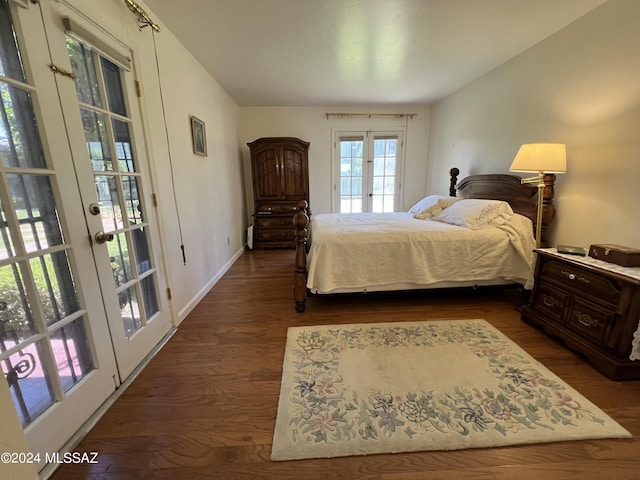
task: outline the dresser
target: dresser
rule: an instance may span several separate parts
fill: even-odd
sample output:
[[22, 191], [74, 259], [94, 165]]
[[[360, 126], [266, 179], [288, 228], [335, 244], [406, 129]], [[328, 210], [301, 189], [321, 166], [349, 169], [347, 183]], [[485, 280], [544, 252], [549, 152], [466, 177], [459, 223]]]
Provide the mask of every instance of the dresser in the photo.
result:
[[622, 267], [592, 258], [560, 254], [554, 249], [538, 249], [535, 273], [535, 281], [529, 304], [522, 307], [522, 319], [529, 324], [540, 327], [549, 334], [559, 338], [570, 348], [584, 355], [597, 370], [614, 380], [640, 379], [640, 269]]
[[295, 229], [293, 225], [293, 217], [298, 208], [297, 203], [301, 200], [309, 201], [308, 153], [309, 142], [291, 137], [267, 137], [248, 143], [250, 149], [254, 198], [254, 215], [253, 242], [255, 248], [295, 248]]

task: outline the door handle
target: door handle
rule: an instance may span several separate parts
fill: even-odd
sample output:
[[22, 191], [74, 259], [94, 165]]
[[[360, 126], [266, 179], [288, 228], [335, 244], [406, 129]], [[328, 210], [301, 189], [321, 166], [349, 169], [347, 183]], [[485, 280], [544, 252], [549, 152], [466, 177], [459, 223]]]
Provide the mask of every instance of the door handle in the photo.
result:
[[100, 207], [98, 203], [91, 203], [89, 206], [89, 212], [93, 215], [99, 215], [100, 213]]
[[95, 234], [94, 238], [96, 242], [96, 243], [101, 244], [112, 241], [115, 237], [112, 233], [105, 233], [101, 231], [100, 231]]

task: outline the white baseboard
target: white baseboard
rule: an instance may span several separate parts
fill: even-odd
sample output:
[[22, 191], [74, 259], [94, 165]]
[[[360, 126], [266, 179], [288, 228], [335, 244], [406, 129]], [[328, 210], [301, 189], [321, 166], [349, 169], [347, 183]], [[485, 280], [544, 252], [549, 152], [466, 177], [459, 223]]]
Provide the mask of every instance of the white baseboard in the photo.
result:
[[244, 253], [245, 249], [244, 244], [243, 247], [235, 253], [227, 263], [217, 272], [215, 276], [206, 283], [203, 287], [188, 303], [185, 307], [178, 312], [177, 321], [178, 322], [176, 326], [180, 324], [186, 317], [197, 305], [211, 289], [224, 275], [231, 267], [240, 256]]

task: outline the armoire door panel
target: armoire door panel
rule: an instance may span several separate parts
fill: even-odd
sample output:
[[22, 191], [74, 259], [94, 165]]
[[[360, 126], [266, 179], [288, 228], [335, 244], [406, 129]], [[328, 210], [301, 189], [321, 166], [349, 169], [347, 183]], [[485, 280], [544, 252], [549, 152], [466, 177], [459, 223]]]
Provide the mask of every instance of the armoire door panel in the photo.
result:
[[306, 173], [304, 166], [301, 152], [290, 150], [284, 150], [282, 155], [283, 159], [282, 180], [282, 194], [285, 199], [305, 197], [307, 192], [304, 189], [306, 184], [304, 180]]
[[279, 174], [279, 166], [278, 164], [275, 150], [266, 150], [259, 153], [256, 163], [258, 174], [258, 182], [257, 184], [258, 188], [257, 197], [264, 199], [269, 198], [276, 199], [280, 197], [281, 188]]

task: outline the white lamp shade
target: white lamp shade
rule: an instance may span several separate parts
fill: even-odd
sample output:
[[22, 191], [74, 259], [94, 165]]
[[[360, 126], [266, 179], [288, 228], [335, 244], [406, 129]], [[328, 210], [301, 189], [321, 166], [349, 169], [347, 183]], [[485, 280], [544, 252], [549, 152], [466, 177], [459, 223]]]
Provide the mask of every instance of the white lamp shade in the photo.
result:
[[566, 145], [555, 143], [534, 143], [530, 144], [522, 144], [510, 167], [510, 171], [519, 172], [566, 173]]

